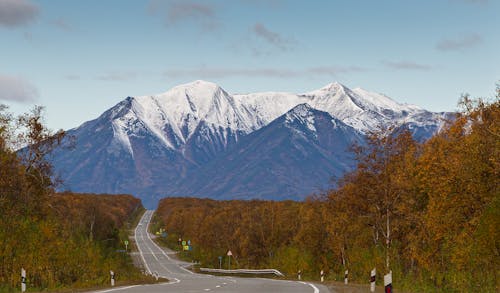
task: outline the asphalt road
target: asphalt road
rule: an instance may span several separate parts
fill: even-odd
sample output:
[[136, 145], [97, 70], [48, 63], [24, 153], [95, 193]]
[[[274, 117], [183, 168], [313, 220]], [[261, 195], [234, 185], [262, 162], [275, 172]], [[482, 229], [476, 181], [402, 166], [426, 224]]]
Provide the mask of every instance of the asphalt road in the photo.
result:
[[202, 274], [196, 274], [184, 268], [190, 264], [169, 257], [175, 253], [170, 250], [160, 248], [157, 244], [153, 242], [147, 228], [154, 211], [149, 210], [144, 214], [135, 230], [135, 237], [140, 256], [148, 273], [157, 275], [166, 278], [171, 282], [151, 285], [140, 285], [114, 288], [107, 290], [96, 291], [101, 293], [108, 292], [200, 292], [239, 292], [244, 293], [267, 292], [285, 292], [308, 293], [331, 292], [324, 286], [302, 282], [281, 280], [277, 280], [262, 278], [244, 278], [215, 276]]

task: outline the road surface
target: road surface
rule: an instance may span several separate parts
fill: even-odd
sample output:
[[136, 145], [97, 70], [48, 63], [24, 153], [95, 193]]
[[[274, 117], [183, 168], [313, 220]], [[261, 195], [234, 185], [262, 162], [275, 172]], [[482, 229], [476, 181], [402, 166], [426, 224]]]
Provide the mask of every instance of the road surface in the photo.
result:
[[218, 292], [252, 293], [259, 292], [274, 292], [318, 293], [331, 292], [324, 286], [302, 282], [259, 278], [249, 278], [225, 277], [193, 273], [184, 267], [190, 264], [169, 257], [175, 253], [170, 250], [160, 248], [157, 244], [153, 242], [148, 231], [148, 226], [154, 211], [148, 210], [144, 214], [135, 230], [135, 238], [139, 253], [145, 268], [148, 273], [157, 275], [166, 278], [171, 282], [151, 285], [142, 285], [119, 287], [106, 290], [96, 291], [101, 293], [108, 292], [152, 292], [150, 293], [159, 292]]

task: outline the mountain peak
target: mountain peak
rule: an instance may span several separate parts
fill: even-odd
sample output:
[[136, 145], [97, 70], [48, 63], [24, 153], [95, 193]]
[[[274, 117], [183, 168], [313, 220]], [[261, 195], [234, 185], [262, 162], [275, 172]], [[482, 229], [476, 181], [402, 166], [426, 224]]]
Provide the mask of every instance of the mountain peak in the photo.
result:
[[314, 110], [308, 103], [304, 103], [300, 104], [291, 109], [287, 114], [290, 114], [303, 117], [308, 116], [311, 111]]
[[166, 93], [173, 91], [174, 92], [180, 92], [197, 94], [206, 95], [213, 95], [216, 91], [223, 89], [217, 84], [212, 82], [201, 80], [196, 80], [191, 82], [175, 86]]
[[348, 88], [346, 86], [336, 81], [331, 83], [330, 83], [326, 85], [319, 89], [321, 91], [346, 91], [344, 90]]
[[303, 125], [312, 132], [316, 132], [315, 121], [315, 113], [313, 112], [318, 111], [312, 108], [309, 104], [305, 103], [296, 106], [285, 114], [286, 125], [290, 126], [290, 125], [298, 123], [298, 124]]

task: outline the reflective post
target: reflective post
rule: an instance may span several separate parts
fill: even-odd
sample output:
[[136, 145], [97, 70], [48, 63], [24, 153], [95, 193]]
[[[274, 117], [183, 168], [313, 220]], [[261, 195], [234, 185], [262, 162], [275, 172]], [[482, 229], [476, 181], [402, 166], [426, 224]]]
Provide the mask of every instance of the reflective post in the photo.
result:
[[25, 292], [26, 290], [26, 272], [24, 268], [22, 268], [21, 273], [21, 288], [22, 292]]
[[370, 282], [370, 292], [375, 292], [376, 278], [376, 268], [375, 268], [371, 271]]

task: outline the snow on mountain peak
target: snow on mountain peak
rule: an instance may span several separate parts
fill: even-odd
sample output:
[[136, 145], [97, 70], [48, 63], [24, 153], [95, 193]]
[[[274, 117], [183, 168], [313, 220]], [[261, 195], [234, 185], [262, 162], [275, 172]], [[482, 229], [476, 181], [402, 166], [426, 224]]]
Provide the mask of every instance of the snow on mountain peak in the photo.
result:
[[[226, 135], [227, 130], [249, 132], [253, 131], [255, 123], [250, 112], [241, 108], [232, 96], [215, 83], [199, 80], [177, 86], [161, 94], [153, 96], [141, 96], [132, 98], [132, 105], [129, 110], [128, 119], [139, 121], [143, 127], [160, 139], [168, 148], [177, 149], [183, 146], [193, 134], [203, 121], [206, 127], [212, 128], [212, 134], [221, 131]], [[114, 132], [123, 134], [124, 131], [118, 129]], [[130, 125], [131, 123], [122, 123], [116, 125]]]
[[398, 103], [387, 96], [382, 94], [371, 92], [364, 89], [358, 87], [352, 91], [361, 97], [367, 102], [375, 106], [379, 109], [390, 109], [402, 112], [403, 111], [411, 111], [416, 110], [418, 111], [423, 109], [415, 105], [406, 104], [402, 104]]
[[[230, 95], [217, 84], [201, 80], [197, 80], [192, 82], [176, 86], [161, 94], [153, 96], [144, 96], [127, 99], [131, 106], [127, 106], [122, 102], [113, 112], [122, 122], [114, 124], [115, 132], [127, 149], [128, 145], [123, 135], [133, 133], [134, 129], [117, 129], [138, 125], [155, 134], [168, 148], [179, 149], [188, 141], [201, 125], [210, 128], [210, 134], [218, 133], [225, 137], [228, 131], [235, 133], [250, 133], [268, 124], [277, 118], [293, 109], [292, 113], [295, 118], [301, 117], [307, 121], [312, 109], [323, 111], [362, 132], [366, 132], [377, 129], [380, 125], [389, 124], [396, 124], [416, 120], [417, 116], [428, 112], [414, 105], [399, 104], [388, 97], [384, 95], [371, 92], [358, 88], [352, 90], [338, 82], [332, 82], [317, 90], [301, 94], [275, 92], [257, 93], [241, 95]], [[123, 111], [130, 111], [126, 115]], [[131, 120], [141, 121], [136, 123]]]
[[297, 122], [304, 125], [313, 132], [316, 132], [315, 121], [315, 116], [313, 112], [315, 110], [311, 106], [306, 103], [298, 105], [291, 110], [285, 114], [286, 123], [289, 125]]
[[331, 83], [330, 83], [319, 89], [321, 91], [342, 91], [347, 87], [342, 84], [336, 81]]

